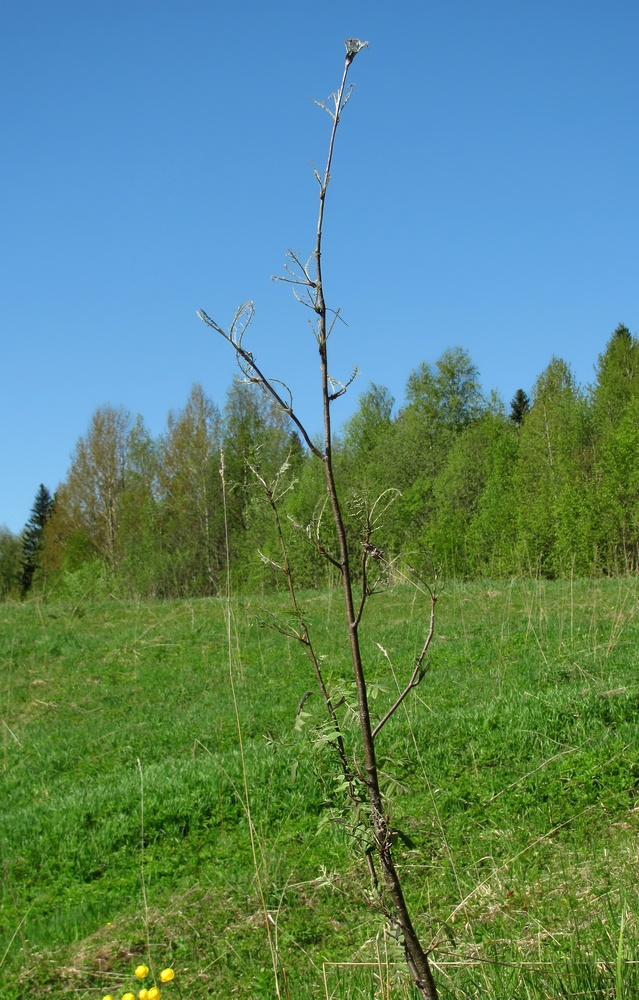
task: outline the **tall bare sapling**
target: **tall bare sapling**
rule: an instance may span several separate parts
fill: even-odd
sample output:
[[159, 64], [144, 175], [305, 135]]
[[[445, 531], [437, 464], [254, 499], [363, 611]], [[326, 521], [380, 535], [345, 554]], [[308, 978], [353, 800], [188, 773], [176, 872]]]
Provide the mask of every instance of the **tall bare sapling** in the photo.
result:
[[[337, 569], [341, 580], [359, 723], [359, 745], [353, 753], [347, 749], [335, 702], [322, 673], [322, 659], [316, 652], [304, 613], [299, 603], [280, 518], [279, 478], [269, 482], [258, 468], [254, 469], [274, 514], [281, 550], [281, 560], [272, 563], [285, 575], [293, 611], [293, 622], [280, 627], [302, 644], [311, 663], [328, 716], [328, 723], [353, 820], [354, 838], [366, 858], [374, 894], [391, 932], [401, 945], [412, 979], [423, 997], [435, 1000], [437, 993], [427, 953], [415, 931], [393, 855], [393, 835], [388, 806], [381, 793], [375, 739], [428, 669], [428, 653], [433, 635], [436, 597], [435, 589], [426, 588], [430, 606], [423, 644], [410, 670], [402, 691], [376, 722], [371, 716], [365, 670], [360, 645], [360, 630], [366, 604], [387, 567], [385, 557], [374, 541], [381, 513], [391, 498], [386, 494], [361, 509], [359, 573], [353, 573], [341, 497], [335, 478], [331, 405], [346, 392], [356, 373], [345, 384], [330, 377], [328, 364], [328, 340], [339, 313], [326, 306], [322, 262], [324, 214], [338, 126], [351, 93], [346, 81], [353, 59], [368, 43], [348, 38], [341, 84], [335, 94], [319, 105], [330, 114], [332, 122], [324, 174], [314, 171], [319, 186], [319, 206], [314, 250], [306, 263], [290, 250], [283, 280], [293, 285], [297, 296], [314, 314], [313, 327], [320, 359], [323, 426], [322, 445], [314, 441], [296, 413], [292, 394], [286, 385], [266, 375], [252, 352], [243, 343], [254, 312], [251, 301], [239, 307], [229, 329], [222, 328], [202, 310], [198, 315], [233, 347], [245, 381], [258, 387], [287, 414], [312, 454], [323, 464], [326, 492], [337, 541], [335, 549], [324, 543], [319, 524], [309, 534], [323, 557]], [[353, 576], [360, 576], [356, 587]]]

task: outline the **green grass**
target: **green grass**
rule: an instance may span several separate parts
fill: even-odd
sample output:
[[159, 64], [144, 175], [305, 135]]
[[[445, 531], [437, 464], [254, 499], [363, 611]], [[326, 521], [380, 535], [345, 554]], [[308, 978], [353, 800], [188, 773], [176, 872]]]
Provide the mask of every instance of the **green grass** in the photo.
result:
[[[163, 996], [201, 997], [275, 997], [264, 915], [249, 840], [235, 713], [229, 681], [224, 606], [215, 600], [157, 603], [91, 602], [89, 595], [78, 603], [0, 604], [0, 848], [3, 860], [0, 911], [0, 977], [2, 998], [121, 996], [136, 964], [149, 958], [156, 969], [172, 964], [177, 978]], [[398, 838], [397, 856], [422, 939], [431, 946], [443, 997], [454, 998], [636, 997], [639, 993], [637, 954], [639, 791], [639, 585], [631, 579], [558, 583], [528, 582], [451, 585], [439, 600], [431, 669], [418, 691], [377, 738]], [[351, 856], [341, 825], [323, 822], [332, 790], [326, 752], [312, 752], [305, 734], [294, 731], [297, 705], [314, 680], [297, 644], [258, 624], [262, 612], [285, 612], [282, 598], [268, 597], [234, 604], [234, 672], [262, 887], [279, 958], [281, 996], [359, 998], [412, 997], [400, 959], [369, 899], [363, 865]], [[401, 587], [370, 602], [363, 643], [380, 716], [396, 691], [391, 667], [405, 678], [423, 637], [425, 608]], [[337, 593], [308, 594], [305, 601], [331, 685], [350, 692], [342, 613]], [[308, 731], [322, 719], [318, 697], [307, 700]], [[144, 852], [142, 848], [140, 761], [144, 787]], [[143, 907], [142, 867], [149, 908]]]

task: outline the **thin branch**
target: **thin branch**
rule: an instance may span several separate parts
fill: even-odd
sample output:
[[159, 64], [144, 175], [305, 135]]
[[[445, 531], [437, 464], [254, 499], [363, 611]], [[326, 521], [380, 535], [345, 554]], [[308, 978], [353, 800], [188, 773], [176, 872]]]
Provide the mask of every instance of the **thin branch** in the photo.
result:
[[310, 291], [306, 290], [306, 300], [299, 295], [293, 282], [293, 286], [292, 290], [295, 298], [298, 302], [306, 308], [310, 309], [314, 311], [314, 305], [313, 298]]
[[[241, 341], [246, 325], [241, 331], [238, 339], [234, 332], [235, 318], [229, 334], [201, 309], [197, 313], [199, 318], [223, 337], [234, 347], [236, 354], [248, 367], [255, 375], [251, 376], [267, 395], [269, 395], [282, 411], [286, 413], [297, 427], [310, 450], [318, 457], [323, 459], [324, 455], [314, 444], [304, 426], [291, 407], [286, 404], [271, 382], [263, 373], [258, 366], [251, 352], [245, 350], [241, 345]], [[240, 313], [239, 309], [236, 318]]]
[[429, 630], [423, 647], [416, 661], [414, 669], [410, 679], [408, 683], [395, 702], [373, 730], [372, 734], [373, 740], [386, 723], [397, 710], [411, 690], [418, 686], [429, 669], [430, 663], [423, 664], [434, 633], [436, 594], [432, 592], [431, 597], [431, 608]]
[[[325, 101], [319, 101], [311, 98], [313, 104], [314, 104], [320, 109], [325, 111], [330, 116], [332, 120], [335, 120], [335, 116], [334, 112], [329, 109]], [[335, 95], [331, 95], [335, 100]]]
[[[307, 282], [311, 287], [315, 287], [315, 283], [310, 276], [308, 268], [312, 257], [307, 260], [306, 264], [303, 264], [297, 255], [293, 251], [289, 249], [288, 254], [291, 259], [292, 259], [303, 275]], [[286, 270], [290, 270], [287, 266]]]
[[355, 624], [358, 628], [362, 619], [365, 606], [369, 593], [367, 578], [367, 567], [368, 555], [365, 547], [363, 545], [361, 569], [362, 585], [362, 593], [358, 609], [355, 618]]
[[[341, 311], [339, 308], [334, 310], [327, 308], [327, 313], [332, 312], [333, 314], [333, 319], [328, 329], [327, 334], [327, 338], [331, 336], [332, 331], [338, 320], [348, 327], [348, 325], [345, 320], [341, 316]], [[356, 371], [358, 366], [355, 366]]]
[[372, 536], [381, 526], [381, 519], [390, 506], [400, 495], [400, 491], [394, 488], [388, 488], [381, 493], [370, 507], [365, 496], [356, 499], [353, 503], [355, 510], [359, 513], [363, 508], [365, 516], [365, 527], [362, 540], [362, 561], [361, 566], [362, 588], [362, 594], [359, 607], [355, 621], [356, 625], [360, 624], [368, 597], [379, 591], [376, 588], [380, 578], [369, 586], [368, 569], [369, 559], [373, 559], [387, 570], [391, 565], [386, 560], [382, 551], [372, 543]]
[[314, 526], [310, 524], [305, 528], [299, 524], [291, 514], [287, 514], [288, 519], [296, 530], [305, 535], [311, 544], [315, 546], [317, 552], [337, 569], [341, 569], [341, 562], [327, 550], [321, 540], [320, 535], [321, 523], [325, 507], [329, 498], [325, 498], [322, 504], [322, 508], [321, 512], [317, 518], [314, 530], [314, 538], [311, 537], [311, 530]]
[[305, 286], [310, 284], [308, 281], [295, 277], [288, 278], [284, 276], [278, 275], [274, 275], [270, 277], [272, 281], [286, 283], [293, 285]]
[[[351, 376], [347, 382], [343, 383], [329, 376], [328, 377], [328, 382], [333, 390], [335, 386], [339, 386], [339, 389], [330, 393], [327, 401], [332, 402], [341, 396], [345, 394], [350, 386], [359, 375], [359, 367], [355, 365]], [[332, 329], [333, 323], [330, 329]]]

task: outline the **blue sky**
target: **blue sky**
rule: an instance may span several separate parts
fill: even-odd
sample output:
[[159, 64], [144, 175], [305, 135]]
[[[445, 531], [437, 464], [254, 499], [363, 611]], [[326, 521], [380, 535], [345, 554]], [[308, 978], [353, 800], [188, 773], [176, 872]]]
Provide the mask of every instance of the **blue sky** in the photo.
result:
[[328, 196], [324, 261], [327, 300], [345, 319], [332, 338], [332, 373], [343, 381], [357, 363], [362, 376], [334, 412], [338, 424], [352, 412], [370, 380], [385, 384], [401, 403], [407, 376], [423, 360], [434, 362], [446, 347], [464, 346], [479, 367], [484, 389], [497, 388], [507, 403], [519, 386], [528, 391], [553, 354], [565, 357], [582, 385], [592, 380], [595, 361], [618, 322], [639, 329], [639, 61], [639, 4], [634, 0], [539, 0], [534, 4], [474, 0], [333, 2], [293, 5], [241, 0], [229, 5], [210, 0], [27, 1], [4, 5], [0, 17], [1, 186], [0, 309], [3, 384], [0, 393], [0, 523], [21, 530], [41, 481], [53, 490], [65, 476], [74, 446], [97, 406], [107, 402], [142, 414], [154, 435], [163, 431], [169, 410], [182, 408], [194, 380], [221, 406], [235, 372], [233, 355], [195, 316], [200, 307], [225, 324], [240, 303], [253, 298], [257, 309], [251, 347], [266, 370], [291, 384], [299, 411], [313, 432], [320, 426], [316, 357], [306, 315], [285, 286], [272, 283], [289, 247], [307, 256], [312, 251], [317, 193], [311, 163], [323, 167], [330, 120], [309, 99], [324, 99], [339, 84], [345, 37], [357, 36], [371, 44], [353, 63], [354, 96], [342, 121]]

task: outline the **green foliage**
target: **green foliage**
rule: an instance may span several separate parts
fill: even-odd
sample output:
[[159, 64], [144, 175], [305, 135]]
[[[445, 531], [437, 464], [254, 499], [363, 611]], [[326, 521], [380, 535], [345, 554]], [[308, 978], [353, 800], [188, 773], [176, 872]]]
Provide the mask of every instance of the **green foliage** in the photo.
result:
[[[476, 366], [462, 348], [447, 349], [433, 365], [422, 363], [409, 375], [404, 405], [396, 412], [388, 389], [371, 383], [332, 449], [338, 485], [353, 510], [371, 506], [390, 489], [396, 498], [376, 528], [376, 540], [390, 559], [461, 578], [529, 574], [555, 578], [594, 572], [609, 574], [636, 572], [639, 559], [639, 342], [620, 325], [597, 362], [597, 381], [585, 393], [575, 383], [567, 362], [554, 357], [534, 385], [532, 405], [523, 389], [515, 392], [508, 415], [500, 398], [483, 396]], [[122, 594], [146, 597], [200, 596], [218, 593], [223, 582], [226, 544], [222, 513], [221, 452], [224, 456], [231, 576], [234, 590], [268, 592], [284, 585], [283, 575], [272, 564], [279, 562], [279, 540], [255, 473], [270, 481], [286, 466], [280, 485], [280, 514], [298, 585], [323, 587], [332, 572], [316, 545], [335, 554], [335, 532], [329, 521], [324, 474], [282, 413], [253, 385], [238, 381], [230, 388], [222, 413], [196, 384], [183, 410], [169, 414], [166, 432], [154, 440], [139, 417], [131, 428], [126, 412], [108, 407], [99, 408], [76, 449], [66, 481], [57, 489], [55, 511], [38, 531], [38, 574], [48, 592], [65, 587], [64, 576], [97, 559], [106, 564], [112, 587]], [[359, 526], [352, 518], [345, 527], [356, 566], [361, 552]]]
[[286, 496], [284, 507], [286, 518], [286, 542], [291, 562], [295, 569], [296, 585], [305, 588], [317, 587], [322, 590], [330, 583], [334, 571], [319, 550], [318, 545], [333, 555], [337, 552], [336, 536], [328, 508], [323, 467], [317, 461], [305, 460], [298, 467], [295, 487]]
[[601, 422], [615, 425], [622, 419], [627, 408], [639, 394], [639, 342], [624, 325], [620, 324], [613, 333], [607, 345], [605, 352], [599, 356], [596, 368], [597, 380], [593, 390], [593, 402], [597, 418]]
[[[486, 508], [480, 506], [490, 483], [495, 481], [497, 469], [500, 477], [500, 500], [506, 492], [506, 471], [498, 457], [508, 453], [508, 446], [502, 443], [512, 439], [512, 431], [503, 416], [487, 412], [452, 443], [445, 466], [435, 482], [434, 495], [436, 515], [425, 533], [425, 543], [433, 551], [436, 562], [444, 567], [448, 576], [472, 577], [485, 568], [486, 555], [495, 545], [495, 522], [491, 526], [489, 546], [485, 546], [485, 537], [476, 525], [481, 512], [485, 514]], [[501, 509], [499, 525], [502, 531], [508, 532], [508, 512]]]
[[159, 498], [161, 494], [159, 481], [161, 444], [151, 437], [139, 415], [127, 438], [125, 470], [125, 486], [119, 503], [119, 525], [117, 543], [118, 584], [125, 593], [135, 595], [162, 596], [166, 591], [167, 561], [166, 546], [162, 531], [163, 513]]
[[22, 546], [20, 538], [16, 536], [5, 526], [0, 526], [0, 600], [5, 600], [9, 598], [17, 598], [21, 590], [22, 560]]
[[479, 372], [466, 351], [459, 347], [445, 350], [436, 363], [436, 371], [424, 362], [409, 376], [406, 390], [407, 408], [412, 409], [420, 418], [432, 439], [437, 425], [457, 431], [471, 423], [479, 416], [483, 408], [483, 401], [479, 379]]
[[294, 479], [301, 465], [303, 454], [299, 437], [291, 432], [288, 419], [257, 386], [237, 380], [228, 391], [223, 417], [224, 430], [223, 441], [233, 587], [250, 591], [276, 585], [280, 577], [260, 556], [260, 551], [280, 560], [279, 548], [272, 517], [263, 499], [263, 490], [257, 485], [256, 472], [271, 482], [285, 464], [290, 464], [288, 480]]
[[568, 365], [562, 359], [554, 358], [535, 384], [532, 407], [520, 430], [518, 460], [514, 475], [519, 543], [526, 553], [532, 568], [550, 577], [567, 575], [573, 570], [582, 575], [591, 571], [593, 554], [591, 546], [587, 456], [588, 452], [588, 425], [585, 419], [585, 401], [576, 386]]
[[[394, 399], [386, 387], [371, 383], [370, 388], [359, 397], [357, 410], [345, 424], [343, 436], [343, 445], [358, 467], [369, 464], [366, 460], [379, 456], [380, 444], [383, 449], [386, 436], [390, 429]], [[373, 466], [372, 473], [376, 471]]]
[[635, 571], [639, 566], [639, 478], [636, 458], [639, 446], [639, 341], [621, 324], [613, 334], [597, 365], [597, 381], [592, 390], [592, 406], [595, 431], [595, 455], [593, 466], [596, 542], [599, 566], [613, 572]]
[[485, 433], [490, 434], [484, 457], [485, 478], [483, 488], [477, 499], [475, 513], [468, 529], [468, 544], [475, 558], [475, 571], [494, 578], [505, 578], [521, 575], [522, 567], [517, 563], [516, 546], [517, 533], [514, 477], [519, 451], [519, 438], [503, 419], [487, 418]]
[[224, 546], [220, 468], [221, 424], [218, 408], [205, 395], [201, 386], [194, 384], [183, 411], [169, 414], [167, 432], [160, 441], [157, 473], [158, 495], [155, 513], [156, 523], [160, 530], [162, 559], [161, 595], [216, 593], [223, 575]]
[[120, 501], [124, 487], [127, 435], [131, 416], [126, 410], [105, 405], [95, 411], [86, 436], [79, 439], [72, 460], [72, 464], [66, 482], [57, 494], [53, 517], [61, 520], [69, 534], [81, 532], [90, 540], [95, 553], [102, 558], [112, 567], [116, 565]]

